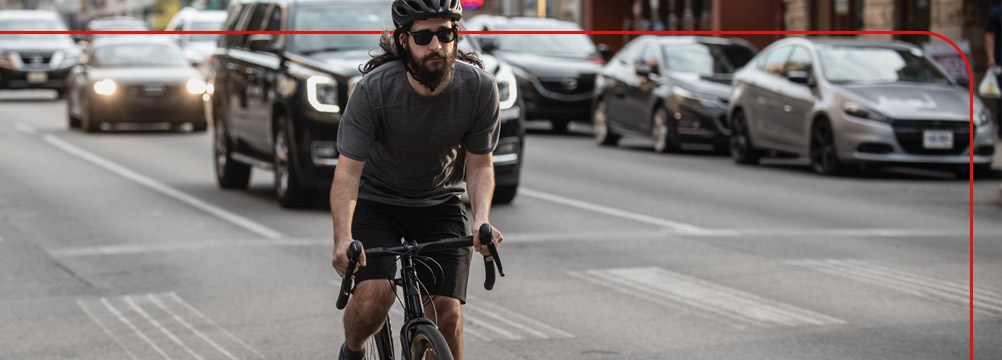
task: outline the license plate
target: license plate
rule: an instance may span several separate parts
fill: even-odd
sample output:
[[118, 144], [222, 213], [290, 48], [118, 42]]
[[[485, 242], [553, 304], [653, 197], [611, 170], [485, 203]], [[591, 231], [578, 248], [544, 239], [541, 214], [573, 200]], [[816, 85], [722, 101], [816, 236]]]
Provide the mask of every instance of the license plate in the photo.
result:
[[927, 130], [923, 134], [923, 145], [925, 149], [953, 149], [953, 131]]
[[30, 83], [35, 84], [40, 83], [44, 83], [48, 80], [48, 76], [47, 73], [43, 72], [29, 72], [27, 75], [27, 81]]

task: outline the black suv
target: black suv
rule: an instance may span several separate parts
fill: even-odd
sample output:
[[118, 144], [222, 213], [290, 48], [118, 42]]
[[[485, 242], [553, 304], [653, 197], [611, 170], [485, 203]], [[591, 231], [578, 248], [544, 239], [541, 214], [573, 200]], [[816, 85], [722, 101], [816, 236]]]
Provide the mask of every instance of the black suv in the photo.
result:
[[[64, 81], [71, 68], [79, 63], [80, 50], [69, 35], [19, 34], [21, 35], [0, 35], [0, 89], [55, 89], [61, 98], [66, 94]], [[49, 11], [29, 10], [0, 11], [0, 30], [38, 30], [51, 31], [66, 30], [65, 25], [57, 13]]]
[[[341, 112], [355, 83], [360, 79], [359, 66], [370, 59], [370, 53], [377, 49], [378, 35], [253, 35], [221, 35], [211, 66], [210, 95], [206, 109], [213, 120], [215, 165], [218, 184], [224, 188], [245, 188], [248, 184], [252, 166], [273, 170], [276, 195], [283, 207], [309, 206], [316, 198], [326, 199], [338, 159], [336, 141]], [[390, 26], [390, 0], [265, 0], [248, 2], [233, 2], [229, 8], [224, 30], [238, 31], [381, 30]], [[495, 203], [511, 202], [515, 196], [520, 172], [524, 134], [523, 120], [511, 69], [492, 60], [492, 68], [502, 90], [502, 138], [494, 156], [497, 181]]]

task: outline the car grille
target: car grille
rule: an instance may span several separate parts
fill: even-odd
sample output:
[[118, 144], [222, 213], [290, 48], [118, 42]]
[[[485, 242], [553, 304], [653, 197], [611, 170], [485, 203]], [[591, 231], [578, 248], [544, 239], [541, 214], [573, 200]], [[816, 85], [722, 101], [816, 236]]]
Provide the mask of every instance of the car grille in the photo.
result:
[[585, 93], [589, 93], [593, 90], [596, 76], [595, 74], [581, 74], [575, 77], [573, 76], [562, 78], [558, 78], [540, 79], [540, 83], [545, 90], [561, 94], [570, 95]]
[[23, 63], [27, 65], [47, 65], [50, 61], [52, 57], [53, 53], [27, 52], [23, 52], [19, 54]]
[[[968, 123], [964, 122], [950, 121], [922, 120], [898, 120], [893, 122], [893, 126], [896, 138], [899, 144], [906, 152], [914, 154], [931, 155], [957, 155], [963, 153], [969, 145], [969, 136], [970, 132]], [[924, 130], [950, 130], [953, 134], [953, 148], [949, 149], [926, 149], [923, 145]]]
[[170, 85], [158, 83], [149, 83], [151, 84], [129, 85], [126, 87], [126, 91], [129, 95], [147, 98], [162, 99], [167, 99], [175, 97], [180, 94], [181, 87], [176, 85]]

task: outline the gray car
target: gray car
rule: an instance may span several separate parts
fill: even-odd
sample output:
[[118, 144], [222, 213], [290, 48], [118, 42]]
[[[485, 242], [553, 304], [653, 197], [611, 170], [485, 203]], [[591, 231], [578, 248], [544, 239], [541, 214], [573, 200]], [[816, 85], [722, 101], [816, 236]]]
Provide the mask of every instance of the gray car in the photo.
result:
[[731, 151], [736, 163], [755, 164], [768, 151], [809, 157], [813, 170], [822, 174], [835, 174], [850, 165], [869, 164], [899, 164], [944, 167], [963, 173], [970, 162], [969, 152], [974, 152], [973, 159], [976, 173], [989, 173], [994, 150], [993, 128], [989, 111], [979, 99], [974, 98], [974, 142], [970, 142], [969, 95], [966, 87], [959, 86], [915, 46], [901, 42], [878, 42], [844, 39], [788, 38], [772, 44], [735, 75], [729, 115], [732, 128]]

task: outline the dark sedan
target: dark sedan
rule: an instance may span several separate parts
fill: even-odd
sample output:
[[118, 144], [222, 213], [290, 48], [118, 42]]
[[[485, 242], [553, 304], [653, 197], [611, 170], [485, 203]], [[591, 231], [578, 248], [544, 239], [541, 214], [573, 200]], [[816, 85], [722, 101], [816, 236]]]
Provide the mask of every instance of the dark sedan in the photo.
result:
[[603, 70], [596, 82], [594, 117], [593, 122], [596, 142], [602, 145], [615, 145], [622, 135], [651, 138], [658, 152], [680, 151], [683, 143], [711, 144], [719, 151], [728, 150], [729, 132], [726, 119], [727, 104], [731, 91], [731, 79], [734, 72], [746, 64], [755, 55], [755, 49], [745, 41], [710, 37], [664, 37], [646, 36], [635, 39], [616, 55]]
[[88, 132], [99, 131], [102, 123], [110, 124], [123, 123], [166, 124], [175, 129], [180, 129], [184, 123], [190, 123], [195, 131], [204, 131], [207, 126], [202, 97], [209, 89], [201, 73], [186, 60], [179, 46], [167, 38], [147, 37], [116, 38], [98, 39], [89, 44], [83, 55], [82, 64], [74, 68], [68, 79], [69, 92], [68, 101], [68, 122], [70, 127], [79, 127]]
[[[569, 122], [574, 121], [588, 123], [591, 119], [591, 100], [596, 76], [604, 62], [602, 54], [588, 36], [581, 34], [543, 36], [518, 34], [507, 35], [473, 35], [484, 52], [513, 67], [519, 90], [523, 97], [527, 120], [550, 120], [555, 131], [565, 131]], [[576, 24], [560, 20], [531, 17], [509, 17], [482, 15], [471, 18], [465, 25], [468, 30], [508, 31], [512, 30], [577, 31], [582, 29]]]

